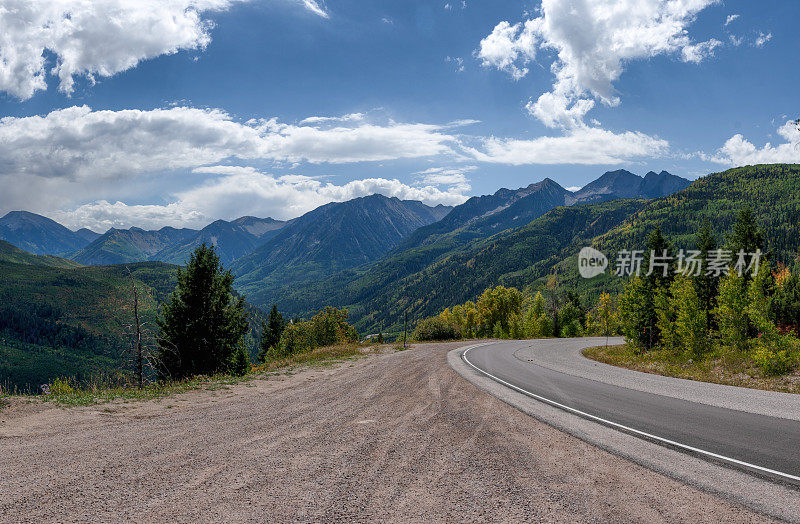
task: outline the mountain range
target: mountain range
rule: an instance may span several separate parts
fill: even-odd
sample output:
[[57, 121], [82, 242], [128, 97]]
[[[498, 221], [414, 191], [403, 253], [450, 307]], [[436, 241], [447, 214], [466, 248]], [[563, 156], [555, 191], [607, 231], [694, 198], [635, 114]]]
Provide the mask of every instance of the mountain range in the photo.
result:
[[[475, 197], [452, 209], [376, 196], [329, 204], [286, 223], [250, 218], [208, 225], [205, 239], [222, 243], [223, 231], [243, 231], [258, 238], [274, 235], [227, 265], [239, 274], [234, 284], [256, 307], [277, 304], [282, 313], [306, 317], [325, 306], [345, 307], [360, 332], [399, 331], [406, 313], [410, 323], [476, 297], [486, 288], [500, 283], [533, 292], [544, 288], [548, 278], [557, 275], [560, 287], [577, 291], [587, 305], [602, 291], [619, 292], [625, 280], [609, 274], [586, 281], [578, 275], [576, 257], [582, 246], [593, 246], [612, 257], [620, 249], [644, 249], [649, 232], [659, 227], [675, 248], [694, 248], [695, 235], [705, 221], [709, 223], [722, 246], [742, 207], [750, 207], [764, 232], [770, 261], [792, 264], [800, 248], [800, 165], [763, 165], [732, 169], [704, 177], [692, 183], [662, 172], [639, 178], [624, 171], [609, 172], [579, 191], [570, 193], [549, 179], [515, 190], [502, 189], [491, 195]], [[158, 262], [127, 263], [123, 265], [83, 267], [73, 260], [32, 254], [0, 240], [0, 383], [36, 384], [64, 374], [81, 376], [117, 365], [123, 323], [129, 321], [130, 269], [145, 295], [143, 305], [151, 317], [174, 285], [176, 266]], [[192, 242], [201, 240], [198, 231], [171, 245], [171, 253], [191, 249]], [[39, 232], [26, 240], [30, 245], [63, 247]], [[51, 231], [64, 232], [45, 219], [36, 221]], [[19, 224], [19, 212], [0, 225]], [[178, 229], [151, 233], [182, 235]], [[253, 308], [256, 320], [262, 314]], [[155, 253], [167, 253], [165, 246]]]

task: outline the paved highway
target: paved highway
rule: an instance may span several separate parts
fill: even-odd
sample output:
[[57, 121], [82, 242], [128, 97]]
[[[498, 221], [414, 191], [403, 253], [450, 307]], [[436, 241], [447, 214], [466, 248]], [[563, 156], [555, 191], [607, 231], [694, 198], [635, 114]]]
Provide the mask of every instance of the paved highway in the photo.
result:
[[[516, 357], [515, 353], [537, 343], [531, 340], [500, 342], [467, 349], [462, 356], [467, 364], [507, 386], [567, 410], [652, 440], [738, 468], [795, 484], [800, 484], [800, 422], [774, 417], [743, 412], [631, 389], [554, 371]], [[578, 339], [561, 340], [565, 350], [589, 347], [597, 342]]]

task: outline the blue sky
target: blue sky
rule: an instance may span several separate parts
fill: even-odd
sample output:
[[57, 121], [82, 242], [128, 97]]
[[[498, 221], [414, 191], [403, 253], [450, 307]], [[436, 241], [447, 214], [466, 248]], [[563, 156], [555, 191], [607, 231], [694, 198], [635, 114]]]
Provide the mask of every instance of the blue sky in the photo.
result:
[[0, 15], [0, 26], [8, 36], [0, 42], [0, 179], [9, 190], [0, 195], [0, 213], [24, 208], [56, 218], [71, 227], [200, 226], [212, 220], [250, 214], [290, 219], [323, 203], [376, 192], [433, 203], [457, 204], [472, 195], [523, 186], [549, 176], [566, 187], [579, 187], [610, 169], [624, 168], [640, 174], [664, 169], [689, 178], [747, 163], [800, 162], [800, 131], [786, 121], [800, 117], [797, 28], [800, 3], [696, 0], [549, 0], [542, 2], [287, 0], [183, 0], [167, 5], [104, 0], [89, 8], [66, 1], [56, 7], [20, 0], [15, 11]]

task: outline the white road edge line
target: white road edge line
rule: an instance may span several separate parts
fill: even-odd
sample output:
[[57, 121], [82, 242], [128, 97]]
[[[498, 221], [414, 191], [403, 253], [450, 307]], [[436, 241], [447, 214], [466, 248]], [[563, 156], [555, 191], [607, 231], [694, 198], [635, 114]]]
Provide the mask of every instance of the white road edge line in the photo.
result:
[[723, 461], [795, 481], [800, 481], [800, 477], [767, 468], [698, 448], [677, 442], [629, 427], [576, 409], [546, 398], [514, 385], [479, 368], [467, 359], [467, 354], [470, 350], [490, 344], [483, 344], [475, 346], [470, 346], [463, 351], [462, 358], [467, 364], [479, 372], [504, 385], [519, 392], [543, 402], [586, 418], [641, 436], [693, 452]]

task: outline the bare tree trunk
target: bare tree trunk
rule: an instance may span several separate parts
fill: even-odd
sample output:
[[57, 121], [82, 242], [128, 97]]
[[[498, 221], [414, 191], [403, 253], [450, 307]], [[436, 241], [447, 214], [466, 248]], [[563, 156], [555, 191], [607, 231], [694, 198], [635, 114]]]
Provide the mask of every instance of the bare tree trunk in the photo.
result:
[[138, 290], [135, 283], [132, 278], [132, 284], [134, 299], [134, 311], [135, 331], [134, 335], [137, 384], [139, 389], [143, 389], [144, 356], [143, 353], [142, 340], [141, 325], [139, 315], [139, 301]]

